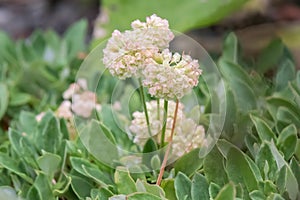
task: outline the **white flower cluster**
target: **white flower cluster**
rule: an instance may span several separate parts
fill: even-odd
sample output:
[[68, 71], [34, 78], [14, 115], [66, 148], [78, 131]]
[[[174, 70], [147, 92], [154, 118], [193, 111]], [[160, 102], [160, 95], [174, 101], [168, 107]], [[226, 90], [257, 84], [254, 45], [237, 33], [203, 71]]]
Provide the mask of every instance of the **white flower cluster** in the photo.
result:
[[150, 94], [158, 98], [171, 99], [177, 98], [178, 99], [182, 98], [185, 94], [189, 92], [192, 88], [198, 84], [198, 77], [202, 72], [199, 68], [199, 64], [197, 60], [193, 60], [189, 55], [181, 55], [177, 53], [173, 54], [167, 49], [162, 52], [163, 53], [157, 54], [154, 58], [156, 62], [147, 66], [143, 71], [144, 78], [143, 82], [143, 86], [147, 87]]
[[[195, 148], [200, 147], [206, 144], [205, 133], [203, 126], [197, 124], [191, 119], [186, 117], [183, 111], [184, 107], [183, 104], [179, 103], [178, 111], [175, 129], [172, 145], [172, 154], [179, 157]], [[150, 119], [149, 118], [152, 133], [157, 142], [160, 143], [161, 132], [163, 124], [163, 117], [164, 111], [163, 104], [163, 100], [160, 100], [159, 109], [158, 108], [157, 101], [153, 101], [147, 102], [147, 107]], [[142, 147], [145, 143], [149, 137], [147, 130], [147, 126], [144, 112], [134, 112], [133, 115], [134, 118], [131, 123], [129, 129], [134, 135], [134, 142]], [[174, 119], [174, 114], [176, 103], [172, 101], [169, 101], [167, 117], [165, 139], [166, 137], [166, 141], [170, 141], [171, 131]]]
[[71, 84], [67, 90], [63, 93], [63, 98], [65, 99], [61, 104], [56, 112], [58, 117], [61, 117], [67, 119], [71, 119], [73, 114], [73, 113], [79, 116], [86, 118], [90, 117], [92, 113], [93, 109], [101, 110], [101, 105], [96, 103], [97, 99], [96, 95], [94, 92], [88, 91], [86, 79], [78, 79], [77, 83], [75, 83]]
[[109, 39], [106, 47], [103, 51], [104, 55], [103, 58], [103, 62], [113, 76], [117, 76], [121, 79], [125, 79], [134, 76], [139, 76], [139, 72], [152, 60], [150, 59], [154, 53], [159, 51], [160, 48], [167, 48], [170, 42], [174, 37], [173, 33], [169, 29], [168, 21], [160, 18], [155, 15], [150, 16], [152, 17], [148, 17], [146, 22], [144, 23], [137, 20], [132, 22], [132, 26], [133, 30], [128, 30], [122, 33], [120, 31], [116, 30], [112, 33], [112, 37]]
[[121, 79], [125, 79], [134, 76], [143, 78], [143, 86], [148, 87], [150, 95], [160, 98], [168, 99], [181, 98], [195, 86], [198, 84], [198, 79], [202, 71], [200, 70], [198, 61], [193, 59], [188, 55], [181, 55], [178, 53], [172, 54], [168, 49], [170, 41], [174, 38], [174, 35], [169, 28], [168, 20], [152, 15], [151, 17], [147, 17], [146, 22], [142, 22], [139, 20], [132, 22], [131, 26], [133, 30], [128, 30], [123, 33], [117, 30], [112, 33], [112, 37], [109, 39], [106, 47], [103, 51], [104, 55], [103, 62], [113, 76], [117, 76]]

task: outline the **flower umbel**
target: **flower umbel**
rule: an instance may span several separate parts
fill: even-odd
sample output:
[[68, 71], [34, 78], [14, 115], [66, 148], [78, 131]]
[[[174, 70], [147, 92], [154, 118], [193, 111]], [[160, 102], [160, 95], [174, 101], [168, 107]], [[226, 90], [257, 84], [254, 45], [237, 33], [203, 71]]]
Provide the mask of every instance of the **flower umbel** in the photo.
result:
[[134, 76], [138, 76], [141, 74], [139, 72], [149, 64], [152, 60], [153, 54], [157, 52], [162, 48], [166, 48], [169, 46], [169, 42], [175, 37], [169, 28], [168, 21], [160, 18], [155, 15], [150, 16], [152, 17], [148, 17], [146, 22], [141, 22], [137, 20], [132, 23], [133, 30], [128, 30], [122, 33], [120, 31], [116, 30], [112, 33], [112, 37], [109, 39], [106, 47], [103, 51], [104, 55], [103, 60], [104, 65], [108, 68], [111, 74], [120, 78], [121, 79], [125, 79]]
[[199, 64], [197, 60], [193, 60], [190, 55], [181, 55], [177, 53], [173, 54], [167, 49], [161, 53], [157, 53], [154, 58], [155, 62], [148, 65], [143, 71], [144, 78], [143, 85], [149, 89], [149, 93], [153, 96], [158, 98], [171, 99], [180, 99], [194, 87], [198, 84], [198, 79], [202, 72], [199, 68]]
[[[186, 117], [183, 110], [184, 108], [183, 104], [179, 103], [174, 136], [172, 146], [172, 154], [179, 157], [195, 148], [200, 147], [206, 144], [205, 133], [204, 127], [195, 123], [192, 119]], [[160, 140], [162, 126], [163, 122], [163, 100], [160, 100], [160, 109], [157, 108], [157, 102], [153, 101], [147, 102], [147, 106], [150, 118], [151, 129], [154, 137], [159, 144]], [[147, 128], [145, 116], [143, 112], [134, 112], [133, 115], [134, 119], [133, 119], [129, 128], [134, 135], [134, 142], [142, 147], [145, 143], [149, 137], [147, 133]], [[171, 135], [172, 126], [174, 119], [174, 114], [176, 103], [173, 101], [169, 101], [169, 107], [167, 116], [166, 127], [166, 138], [168, 142]], [[159, 110], [160, 117], [158, 119], [157, 111]]]

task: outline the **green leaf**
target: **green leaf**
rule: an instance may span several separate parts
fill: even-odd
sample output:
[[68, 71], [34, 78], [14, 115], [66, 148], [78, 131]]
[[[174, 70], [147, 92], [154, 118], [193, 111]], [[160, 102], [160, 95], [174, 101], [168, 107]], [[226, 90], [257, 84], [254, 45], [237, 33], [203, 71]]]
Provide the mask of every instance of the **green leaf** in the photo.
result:
[[191, 181], [186, 175], [180, 172], [176, 176], [174, 184], [175, 188], [176, 195], [177, 199], [188, 200], [192, 200], [191, 191], [192, 182]]
[[205, 177], [202, 175], [198, 173], [195, 173], [193, 177], [192, 182], [191, 190], [192, 200], [208, 200], [210, 199], [209, 194], [209, 186], [207, 181]]
[[163, 181], [162, 179], [161, 187], [164, 189], [166, 198], [170, 200], [177, 200], [176, 195], [174, 184], [174, 179], [164, 179]]
[[73, 59], [76, 55], [78, 53], [82, 51], [84, 51], [86, 35], [87, 31], [87, 21], [85, 20], [80, 20], [71, 26], [66, 32], [64, 36], [64, 40], [66, 41], [67, 45], [68, 52], [67, 54], [69, 58], [69, 59]]
[[123, 167], [117, 167], [116, 171], [114, 175], [116, 186], [117, 184], [118, 192], [121, 194], [130, 194], [136, 192], [137, 192], [136, 186], [134, 181], [130, 175], [127, 169]]
[[229, 183], [222, 188], [215, 199], [216, 200], [234, 200], [236, 195], [235, 187], [233, 183], [229, 182], [231, 183]]
[[222, 74], [225, 78], [231, 85], [232, 86], [238, 81], [243, 82], [243, 84], [244, 84], [250, 88], [253, 88], [253, 82], [248, 74], [241, 66], [237, 64], [232, 61], [221, 59], [220, 59], [218, 64], [221, 72]]
[[150, 162], [151, 163], [150, 167], [151, 165], [151, 169], [155, 170], [159, 170], [161, 166], [161, 161], [159, 155], [154, 155], [156, 156], [153, 156]]
[[24, 159], [30, 166], [34, 168], [38, 168], [36, 161], [38, 154], [34, 146], [29, 140], [30, 138], [27, 137], [26, 133], [21, 133], [15, 130], [11, 129], [9, 129], [9, 134], [8, 132], [9, 139], [11, 143], [12, 147], [16, 153], [20, 158], [20, 159]]
[[269, 195], [266, 200], [284, 200], [284, 199], [281, 195], [277, 194], [276, 194], [272, 193], [274, 194]]
[[235, 127], [234, 126], [237, 120], [237, 114], [238, 112], [235, 98], [234, 97], [233, 92], [229, 89], [227, 90], [226, 91], [226, 114], [225, 119], [224, 126], [223, 130], [226, 132], [224, 133], [230, 137], [231, 137], [234, 132]]
[[284, 154], [285, 159], [288, 160], [291, 158], [294, 153], [296, 149], [297, 141], [297, 130], [294, 124], [291, 124], [283, 129], [280, 134], [277, 141], [277, 145], [278, 147]]
[[284, 47], [284, 46], [281, 40], [279, 39], [275, 39], [277, 40], [273, 40], [263, 51], [259, 57], [257, 61], [257, 71], [263, 73], [264, 73], [276, 65], [279, 61], [283, 53]]
[[37, 200], [41, 200], [41, 198], [39, 196], [37, 189], [33, 186], [31, 187], [30, 188], [26, 196], [26, 199]]
[[207, 178], [208, 182], [213, 182], [221, 186], [225, 185], [228, 181], [227, 176], [225, 171], [224, 162], [224, 158], [217, 148], [215, 146], [210, 152], [204, 159], [203, 166], [204, 173], [206, 178]]
[[109, 198], [109, 200], [127, 200], [127, 196], [122, 194], [123, 195], [115, 195]]
[[35, 115], [32, 113], [25, 111], [21, 111], [19, 118], [19, 122], [21, 127], [20, 126], [20, 130], [21, 130], [26, 133], [31, 140], [32, 140], [34, 136], [34, 132], [36, 131], [37, 125], [38, 124], [35, 118]]
[[300, 192], [300, 167], [299, 167], [300, 165], [298, 161], [293, 157], [291, 160], [290, 166], [293, 173], [295, 177], [298, 182], [298, 187]]
[[245, 138], [245, 143], [252, 156], [252, 157], [256, 157], [257, 151], [258, 151], [258, 147], [257, 142], [258, 144], [258, 138], [252, 134], [247, 134]]
[[[247, 1], [243, 0], [231, 0], [224, 2], [216, 1], [218, 0], [202, 1], [192, 0], [187, 2], [183, 2], [178, 0], [166, 0], [162, 2], [158, 0], [149, 1], [129, 0], [125, 2], [120, 0], [109, 1], [109, 0], [102, 1], [105, 14], [108, 14], [109, 22], [110, 23], [102, 24], [108, 33], [108, 35], [116, 28], [123, 30], [130, 28], [130, 23], [134, 20], [139, 19], [144, 21], [146, 17], [155, 13], [160, 16], [169, 20], [170, 26], [174, 30], [182, 32], [196, 28], [207, 26], [221, 19], [242, 6]], [[174, 15], [174, 12], [189, 13], [178, 18]]]
[[262, 191], [258, 190], [255, 190], [249, 193], [249, 195], [251, 200], [265, 200], [266, 198], [266, 197]]
[[277, 187], [273, 182], [269, 180], [266, 180], [262, 183], [264, 183], [264, 192], [266, 195], [270, 195], [269, 194], [277, 192]]
[[[258, 180], [256, 180], [256, 177], [254, 172], [248, 162], [246, 158], [247, 155], [246, 155], [238, 149], [236, 148], [231, 148], [227, 154], [226, 171], [230, 180], [237, 184], [241, 183], [245, 189], [249, 192], [258, 189]], [[244, 191], [244, 196], [247, 196], [246, 191]]]
[[279, 107], [277, 113], [276, 117], [277, 117], [278, 120], [286, 123], [287, 124], [295, 124], [299, 129], [300, 125], [300, 118], [298, 118], [298, 116], [293, 112], [287, 108], [285, 107]]
[[221, 189], [220, 186], [212, 182], [211, 182], [209, 186], [209, 193], [210, 197], [214, 199], [214, 197], [215, 199]]
[[9, 104], [9, 106], [20, 106], [25, 104], [31, 101], [31, 95], [30, 95], [26, 93], [12, 93], [11, 96]]
[[[268, 105], [268, 109], [274, 120], [280, 120], [286, 121], [289, 122], [287, 123], [291, 123], [291, 121], [288, 121], [286, 120], [292, 120], [290, 118], [285, 119], [283, 115], [282, 118], [278, 113], [280, 111], [277, 109], [283, 109], [280, 107], [284, 107], [286, 111], [287, 110], [288, 110], [292, 118], [297, 118], [293, 120], [298, 121], [296, 119], [299, 118], [300, 118], [300, 112], [299, 108], [295, 103], [290, 101], [289, 99], [278, 97], [270, 97], [268, 98], [267, 99]], [[296, 124], [294, 124], [298, 127], [300, 127], [299, 122]], [[281, 118], [278, 119], [278, 117], [281, 117]]]
[[127, 133], [125, 133], [122, 129], [122, 124], [119, 119], [116, 115], [112, 109], [111, 105], [104, 104], [106, 105], [102, 105], [101, 110], [101, 117], [104, 125], [108, 127], [111, 131], [115, 138], [115, 139], [119, 145], [126, 146], [127, 146], [133, 143], [132, 142], [128, 137]]
[[39, 195], [41, 200], [55, 200], [55, 196], [54, 198], [50, 185], [48, 177], [45, 174], [41, 173], [40, 173], [35, 180], [34, 185], [33, 185], [36, 189]]
[[233, 92], [234, 96], [237, 106], [238, 110], [244, 113], [248, 113], [251, 110], [255, 109], [257, 106], [256, 100], [256, 96], [254, 93], [253, 88], [252, 88], [247, 84], [243, 81], [239, 80], [234, 80], [234, 79], [230, 81], [230, 87]]
[[18, 198], [18, 197], [15, 190], [13, 190], [15, 189], [8, 186], [0, 186], [0, 198], [3, 200], [20, 200], [20, 198]]
[[223, 53], [222, 58], [231, 62], [238, 64], [239, 52], [239, 47], [238, 40], [236, 36], [232, 31], [226, 38], [223, 45]]
[[276, 90], [278, 91], [283, 89], [288, 86], [288, 82], [294, 80], [295, 76], [295, 67], [294, 63], [290, 60], [285, 60], [283, 64], [280, 67], [276, 75], [275, 83], [276, 85]]
[[8, 105], [9, 97], [9, 93], [8, 89], [6, 85], [2, 83], [0, 83], [0, 95], [1, 93], [0, 98], [0, 120], [1, 120], [5, 113], [7, 109]]
[[56, 183], [53, 187], [53, 191], [54, 195], [59, 196], [65, 193], [66, 193], [69, 188], [70, 184], [71, 186], [72, 178], [70, 176], [64, 175], [63, 175], [59, 182]]
[[284, 166], [288, 167], [287, 168], [286, 187], [285, 185], [288, 194], [291, 199], [296, 199], [297, 197], [298, 190], [299, 184], [298, 186], [297, 180], [290, 167], [285, 161], [281, 154], [280, 154], [278, 150], [273, 142], [269, 143], [267, 143], [269, 146], [271, 150], [272, 154], [276, 161], [278, 168], [280, 169]]
[[203, 161], [204, 160], [199, 157], [199, 153], [200, 149], [199, 148], [195, 148], [197, 149], [194, 149], [190, 152], [184, 155], [177, 160], [174, 166], [175, 170], [176, 173], [181, 172], [187, 175], [188, 176], [192, 175], [194, 172], [202, 166]]
[[165, 197], [165, 193], [163, 189], [157, 185], [150, 184], [145, 181], [138, 179], [136, 183], [137, 192], [146, 192], [162, 198]]
[[276, 137], [274, 133], [265, 121], [260, 118], [253, 115], [250, 115], [251, 119], [253, 122], [256, 128], [258, 134], [262, 142], [263, 141], [269, 141], [273, 140], [276, 141]]
[[70, 159], [73, 169], [80, 173], [80, 174], [84, 175], [93, 179], [103, 187], [107, 187], [107, 185], [112, 184], [114, 184], [113, 183], [110, 176], [107, 174], [101, 171], [97, 166], [97, 165], [91, 163], [87, 160], [83, 158], [75, 157], [71, 157]]
[[286, 186], [287, 172], [287, 167], [285, 166], [283, 166], [280, 170], [278, 174], [278, 177], [276, 181], [276, 184], [280, 193], [283, 194], [286, 189], [285, 186]]
[[[143, 164], [144, 164], [150, 168], [151, 166], [151, 162], [153, 158], [154, 155], [155, 157], [155, 154], [151, 152], [155, 152], [157, 149], [157, 145], [154, 140], [153, 138], [149, 138], [145, 144], [143, 148], [143, 152], [142, 159]], [[157, 168], [152, 168], [155, 169]]]
[[91, 192], [91, 198], [94, 200], [106, 200], [113, 196], [113, 193], [107, 189], [103, 188], [99, 188], [101, 189], [92, 189]]
[[60, 147], [62, 140], [62, 134], [60, 130], [60, 124], [58, 120], [54, 115], [53, 113], [49, 112], [47, 112], [42, 119], [38, 126], [38, 129], [35, 136], [35, 140], [37, 147], [51, 153], [57, 153], [60, 148]]
[[58, 169], [61, 162], [61, 157], [55, 154], [50, 153], [46, 152], [44, 152], [43, 155], [37, 158], [37, 162], [40, 168], [46, 174], [51, 178], [53, 178], [54, 174]]
[[93, 185], [86, 179], [73, 175], [71, 175], [72, 180], [71, 185], [72, 188], [76, 195], [81, 199], [85, 199], [85, 198], [90, 196], [90, 192], [93, 187]]
[[79, 130], [80, 138], [82, 142], [89, 152], [96, 158], [101, 162], [109, 166], [110, 165], [114, 163], [119, 158], [117, 146], [115, 143], [115, 140], [113, 135], [112, 134], [103, 124], [98, 122], [99, 121], [91, 120], [86, 126]]
[[[263, 175], [264, 173], [264, 178], [266, 179], [275, 180], [276, 175], [278, 168], [276, 161], [276, 160], [273, 156], [270, 146], [265, 143], [263, 143], [260, 148], [258, 153], [256, 157], [256, 162]], [[268, 169], [267, 171], [264, 170], [266, 165], [267, 163]]]
[[128, 195], [126, 199], [129, 200], [161, 200], [163, 199], [159, 197], [149, 193], [132, 193], [134, 194]]

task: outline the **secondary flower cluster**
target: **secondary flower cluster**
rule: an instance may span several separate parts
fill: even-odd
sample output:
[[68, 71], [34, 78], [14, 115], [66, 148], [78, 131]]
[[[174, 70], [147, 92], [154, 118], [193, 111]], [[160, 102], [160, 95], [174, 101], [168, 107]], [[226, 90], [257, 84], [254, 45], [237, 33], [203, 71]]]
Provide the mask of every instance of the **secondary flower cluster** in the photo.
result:
[[195, 86], [198, 84], [198, 78], [202, 72], [199, 68], [199, 64], [197, 60], [192, 59], [189, 55], [181, 55], [178, 53], [173, 53], [168, 49], [170, 41], [175, 37], [169, 27], [168, 21], [155, 15], [146, 18], [146, 22], [142, 22], [138, 20], [131, 23], [132, 30], [128, 30], [122, 33], [116, 29], [112, 34], [112, 36], [108, 41], [106, 48], [103, 51], [103, 63], [109, 70], [112, 75], [124, 79], [134, 76], [144, 79], [142, 80], [143, 86], [148, 88], [151, 95], [160, 98], [168, 99], [181, 98]]
[[198, 62], [197, 60], [193, 60], [189, 55], [181, 55], [177, 53], [173, 54], [166, 48], [164, 51], [154, 56], [155, 63], [151, 63], [144, 69], [143, 74], [144, 76], [143, 85], [148, 88], [149, 93], [157, 98], [172, 99], [176, 97], [178, 99], [182, 98], [185, 94], [189, 92], [191, 88], [192, 88], [198, 84], [198, 78], [201, 73]]
[[[176, 122], [175, 131], [172, 144], [172, 149], [173, 155], [180, 156], [196, 148], [206, 145], [205, 132], [204, 127], [195, 123], [192, 119], [186, 117], [183, 111], [184, 107], [181, 103], [179, 105], [177, 118]], [[164, 111], [163, 104], [163, 100], [160, 100], [159, 107], [158, 106], [157, 101], [153, 101], [147, 102], [147, 108], [149, 115], [150, 119], [149, 119], [152, 132], [157, 142], [160, 143], [161, 133], [162, 128], [163, 124], [163, 117]], [[144, 113], [142, 112], [134, 112], [133, 115], [134, 118], [130, 124], [129, 129], [134, 135], [134, 142], [142, 147], [145, 143], [149, 137], [147, 130], [147, 126]], [[172, 125], [174, 120], [174, 114], [176, 103], [170, 100], [169, 102], [166, 125], [166, 131], [165, 135], [168, 142], [169, 141], [171, 134]]]
[[69, 87], [63, 94], [63, 98], [65, 99], [61, 104], [58, 109], [57, 112], [58, 117], [62, 117], [63, 118], [68, 119], [72, 118], [73, 113], [81, 117], [87, 118], [91, 116], [93, 109], [99, 110], [101, 109], [101, 105], [97, 103], [97, 97], [95, 93], [88, 90], [87, 85], [87, 83], [85, 79], [78, 79], [76, 83], [72, 83]]

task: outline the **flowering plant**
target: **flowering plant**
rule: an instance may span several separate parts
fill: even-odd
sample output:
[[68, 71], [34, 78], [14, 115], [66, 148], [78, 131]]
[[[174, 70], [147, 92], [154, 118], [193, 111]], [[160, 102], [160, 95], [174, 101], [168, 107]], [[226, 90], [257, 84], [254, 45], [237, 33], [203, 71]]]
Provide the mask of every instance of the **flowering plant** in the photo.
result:
[[[28, 39], [12, 42], [4, 33], [0, 33], [0, 198], [12, 200], [52, 200], [56, 199], [115, 200], [159, 199], [217, 200], [240, 199], [247, 200], [268, 199], [299, 199], [300, 172], [299, 168], [300, 152], [299, 132], [300, 128], [300, 74], [286, 49], [279, 40], [275, 40], [264, 51], [258, 62], [248, 61], [238, 50], [238, 40], [234, 34], [229, 34], [224, 42], [223, 53], [218, 60], [218, 65], [209, 65], [200, 58], [201, 70], [198, 61], [185, 53], [171, 52], [169, 43], [174, 36], [168, 27], [167, 21], [154, 15], [144, 22], [136, 21], [132, 24], [132, 29], [124, 32], [116, 31], [108, 42], [104, 53], [101, 44], [87, 56], [84, 43], [85, 23], [80, 22], [69, 29], [63, 38], [52, 32], [36, 33]], [[106, 66], [110, 74], [100, 67], [99, 54]], [[197, 103], [191, 101], [192, 94], [196, 97]], [[211, 5], [213, 1], [202, 2]]]
[[[174, 36], [169, 27], [168, 21], [155, 15], [146, 18], [146, 22], [142, 22], [138, 20], [132, 22], [131, 26], [133, 30], [128, 30], [123, 33], [116, 30], [112, 33], [112, 38], [110, 38], [104, 51], [103, 62], [110, 71], [112, 75], [117, 76], [121, 79], [127, 78], [133, 76], [139, 78], [141, 93], [140, 93], [144, 109], [143, 117], [141, 117], [141, 113], [137, 112], [133, 113], [134, 117], [130, 129], [135, 136], [134, 142], [138, 143], [141, 142], [140, 137], [146, 137], [143, 133], [143, 129], [148, 130], [148, 136], [152, 137], [154, 132], [161, 147], [164, 147], [166, 136], [170, 144], [167, 148], [156, 184], [160, 185], [171, 148], [172, 143], [174, 153], [181, 156], [187, 150], [199, 147], [203, 144], [205, 135], [203, 127], [195, 124], [192, 119], [186, 119], [183, 115], [180, 120], [178, 115], [183, 113], [182, 106], [179, 106], [179, 100], [194, 87], [197, 86], [199, 77], [202, 72], [199, 68], [199, 64], [197, 60], [193, 60], [190, 55], [181, 55], [178, 53], [173, 53], [167, 48]], [[147, 104], [145, 100], [143, 87], [148, 88], [148, 92], [157, 99], [157, 106], [155, 101]], [[170, 99], [176, 99], [176, 103], [172, 102], [173, 112], [174, 114], [170, 116], [168, 109], [168, 104]], [[193, 143], [179, 139], [191, 136], [199, 140]], [[160, 107], [160, 99], [164, 99], [164, 108]], [[151, 105], [151, 112], [148, 112], [149, 105]], [[167, 126], [170, 132], [166, 135]], [[190, 127], [182, 126], [184, 125], [190, 125]], [[162, 118], [160, 111], [163, 111]], [[157, 109], [153, 109], [156, 105]]]

